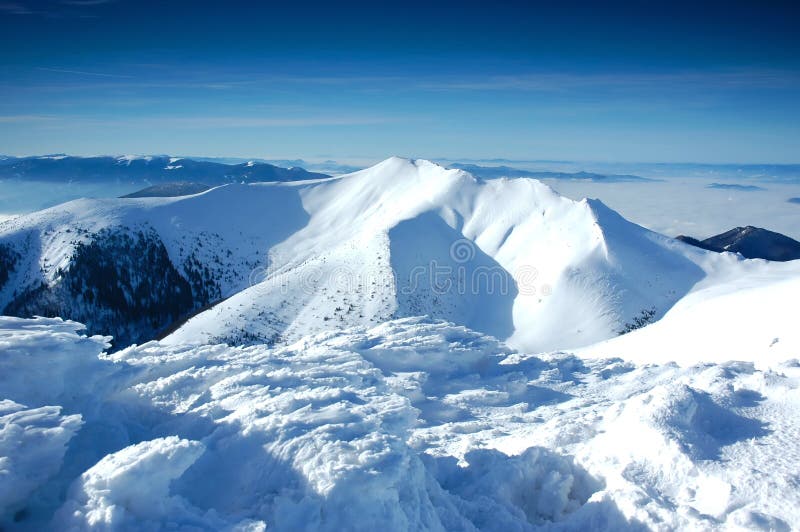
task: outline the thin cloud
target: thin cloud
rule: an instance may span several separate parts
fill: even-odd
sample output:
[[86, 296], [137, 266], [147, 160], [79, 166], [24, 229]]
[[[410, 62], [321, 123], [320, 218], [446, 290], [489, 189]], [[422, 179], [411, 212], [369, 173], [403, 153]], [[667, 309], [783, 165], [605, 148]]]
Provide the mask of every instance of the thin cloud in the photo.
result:
[[26, 6], [18, 3], [0, 2], [0, 11], [3, 11], [7, 13], [18, 15], [28, 15], [37, 13]]
[[46, 4], [43, 2], [33, 3], [36, 9], [29, 7], [32, 4], [28, 2], [23, 3], [19, 2], [6, 2], [0, 1], [0, 12], [3, 12], [14, 15], [34, 15], [49, 18], [95, 18], [95, 15], [88, 14], [79, 8], [88, 8], [110, 4], [118, 2], [116, 0], [61, 0], [57, 2], [51, 2]]
[[132, 76], [113, 74], [93, 72], [77, 70], [55, 68], [41, 67], [36, 67], [37, 70], [59, 73], [63, 73], [87, 76], [92, 76], [110, 78], [130, 79]]
[[154, 81], [150, 72], [135, 69], [137, 76], [60, 68], [38, 67], [43, 71], [66, 74], [62, 77], [19, 84], [0, 83], [0, 90], [12, 91], [17, 90], [59, 93], [62, 99], [69, 93], [88, 94], [92, 91], [131, 91], [141, 95], [165, 89], [172, 91], [230, 92], [261, 90], [263, 94], [293, 90], [297, 87], [314, 87], [358, 93], [376, 93], [389, 94], [423, 92], [439, 93], [496, 92], [510, 92], [552, 95], [571, 98], [573, 108], [583, 102], [595, 104], [601, 99], [610, 103], [646, 101], [650, 105], [662, 101], [667, 105], [674, 105], [678, 94], [682, 106], [701, 107], [716, 104], [722, 94], [740, 91], [800, 90], [800, 74], [794, 71], [762, 69], [750, 69], [707, 71], [682, 71], [647, 73], [620, 73], [584, 74], [551, 72], [539, 74], [533, 73], [476, 78], [468, 75], [440, 77], [364, 76], [298, 76], [231, 73], [230, 77], [200, 73], [184, 72], [182, 78], [161, 77]]
[[800, 77], [795, 72], [776, 70], [730, 70], [732, 71], [702, 72], [692, 71], [655, 73], [651, 74], [628, 73], [587, 75], [563, 73], [553, 73], [495, 76], [478, 79], [460, 79], [423, 81], [417, 84], [418, 88], [446, 91], [483, 91], [506, 90], [529, 91], [561, 91], [594, 87], [610, 89], [634, 89], [657, 88], [694, 87], [698, 86], [727, 88], [790, 88], [800, 86]]
[[371, 125], [388, 122], [387, 117], [371, 116], [319, 116], [317, 117], [288, 117], [274, 118], [266, 117], [262, 118], [256, 117], [188, 117], [153, 119], [159, 123], [181, 127], [241, 128], [256, 127], [293, 127]]
[[0, 115], [0, 123], [15, 123], [38, 122], [44, 122], [49, 121], [58, 120], [58, 118], [53, 116], [39, 115]]
[[631, 73], [577, 74], [556, 72], [490, 76], [482, 78], [456, 77], [441, 78], [437, 77], [371, 76], [272, 76], [235, 74], [231, 79], [207, 78], [183, 79], [157, 83], [142, 82], [141, 86], [229, 90], [260, 86], [314, 85], [369, 90], [379, 89], [395, 91], [414, 90], [492, 91], [503, 90], [557, 92], [597, 87], [611, 90], [695, 88], [699, 86], [713, 88], [747, 88], [780, 89], [800, 87], [800, 75], [794, 71], [759, 69], [738, 70], [704, 71], [683, 71], [652, 73]]
[[61, 0], [61, 4], [73, 6], [81, 6], [79, 7], [88, 6], [93, 6], [113, 3], [117, 0]]
[[[163, 117], [150, 117], [115, 119], [110, 118], [60, 115], [0, 115], [0, 123], [41, 123], [46, 127], [77, 126], [99, 127], [140, 126], [164, 128], [170, 127], [181, 128], [212, 128], [216, 129], [235, 128], [296, 127], [350, 126], [373, 125], [399, 121], [398, 117], [382, 116], [357, 116], [353, 115], [337, 116], [272, 117], [221, 116]], [[407, 116], [402, 120], [408, 120]]]

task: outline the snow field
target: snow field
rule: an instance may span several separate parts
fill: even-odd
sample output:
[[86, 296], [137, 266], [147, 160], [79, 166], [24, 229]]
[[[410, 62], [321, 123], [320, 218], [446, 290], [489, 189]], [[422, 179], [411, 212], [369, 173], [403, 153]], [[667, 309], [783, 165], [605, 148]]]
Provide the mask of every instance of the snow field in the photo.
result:
[[[565, 352], [536, 356], [518, 354], [492, 338], [461, 326], [423, 318], [404, 318], [371, 327], [321, 333], [282, 347], [181, 346], [151, 343], [102, 356], [106, 338], [79, 336], [79, 325], [55, 319], [0, 319], [3, 368], [22, 378], [47, 363], [53, 388], [17, 386], [10, 378], [0, 382], [2, 467], [3, 493], [0, 521], [10, 529], [62, 528], [71, 529], [177, 528], [249, 530], [374, 529], [404, 530], [671, 529], [791, 528], [800, 521], [795, 469], [800, 431], [797, 421], [799, 365], [791, 360], [759, 370], [750, 362], [705, 363], [694, 366], [636, 364], [618, 359], [581, 359]], [[37, 459], [19, 453], [23, 440]], [[59, 379], [80, 370], [85, 379]]]

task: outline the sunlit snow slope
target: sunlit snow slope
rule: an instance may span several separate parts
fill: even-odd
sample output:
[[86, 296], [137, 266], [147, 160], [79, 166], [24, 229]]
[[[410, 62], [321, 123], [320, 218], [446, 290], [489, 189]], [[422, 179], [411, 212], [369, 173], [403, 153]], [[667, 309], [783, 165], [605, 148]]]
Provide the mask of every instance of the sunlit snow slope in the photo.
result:
[[462, 171], [445, 169], [427, 161], [392, 158], [364, 171], [294, 189], [309, 219], [303, 228], [269, 249], [269, 261], [258, 283], [192, 319], [166, 340], [176, 343], [192, 342], [288, 339], [331, 328], [376, 323], [392, 317], [423, 315], [449, 320], [508, 341], [510, 345], [532, 350], [581, 346], [614, 335], [643, 311], [654, 308], [659, 317], [705, 275], [700, 265], [706, 255], [628, 222], [596, 200], [570, 201], [534, 179], [502, 179], [483, 182]]
[[[800, 261], [778, 263], [759, 260], [737, 261], [732, 255], [720, 257], [717, 271], [713, 271], [659, 321], [625, 335], [578, 350], [584, 357], [602, 357], [617, 356], [642, 363], [655, 362], [677, 362], [683, 365], [693, 365], [699, 362], [723, 362], [731, 360], [750, 360], [760, 367], [765, 367], [779, 361], [800, 357], [800, 329], [796, 307], [800, 297]], [[724, 263], [734, 261], [735, 267]]]

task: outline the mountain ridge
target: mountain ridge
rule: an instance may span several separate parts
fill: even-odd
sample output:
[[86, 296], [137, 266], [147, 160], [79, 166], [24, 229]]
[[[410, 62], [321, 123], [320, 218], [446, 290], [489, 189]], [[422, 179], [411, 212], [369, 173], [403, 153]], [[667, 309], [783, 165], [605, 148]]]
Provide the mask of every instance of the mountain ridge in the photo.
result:
[[489, 179], [501, 177], [526, 177], [538, 179], [573, 180], [611, 183], [624, 182], [656, 182], [661, 180], [626, 174], [610, 174], [584, 171], [570, 172], [544, 171], [527, 170], [506, 166], [482, 166], [470, 163], [452, 163], [447, 167], [461, 169], [479, 177]]
[[217, 185], [234, 182], [288, 181], [327, 178], [327, 174], [309, 172], [299, 167], [283, 168], [264, 162], [249, 161], [244, 163], [232, 164], [163, 155], [149, 156], [90, 156], [84, 157], [59, 154], [55, 155], [7, 159], [0, 162], [0, 179], [86, 183], [109, 181], [129, 181], [153, 184], [165, 182], [184, 181], [202, 182], [207, 185]]
[[[371, 168], [302, 189], [304, 209], [312, 215], [307, 226], [271, 251], [275, 258], [262, 281], [191, 320], [165, 341], [171, 342], [224, 340], [235, 343], [243, 332], [260, 334], [265, 340], [276, 335], [292, 337], [315, 330], [331, 320], [338, 326], [364, 324], [367, 320], [423, 313], [461, 323], [529, 348], [539, 349], [572, 342], [579, 343], [611, 334], [628, 319], [654, 304], [663, 311], [702, 274], [702, 269], [670, 247], [669, 240], [607, 213], [602, 202], [575, 202], [557, 195], [550, 187], [531, 179], [481, 180], [461, 170], [445, 168], [428, 161], [391, 158]], [[627, 274], [608, 255], [632, 256], [623, 241], [615, 241], [608, 252], [594, 210], [601, 210], [612, 225], [654, 251], [667, 250], [651, 264], [661, 273], [626, 288], [623, 296], [619, 289]], [[510, 286], [507, 294], [487, 293], [486, 287], [467, 294], [437, 293], [429, 277], [407, 295], [403, 288], [414, 272], [434, 264], [453, 274], [442, 282], [458, 285], [458, 273]], [[305, 277], [322, 277], [321, 286], [334, 281], [346, 275], [346, 303], [330, 295], [337, 290], [328, 286], [326, 294], [297, 290]], [[483, 308], [478, 314], [510, 316], [511, 327], [471, 317], [466, 308]], [[474, 263], [461, 263], [452, 256], [450, 246], [464, 239]], [[585, 313], [568, 311], [569, 300], [586, 296]], [[522, 282], [530, 284], [521, 298], [508, 294]], [[558, 319], [576, 328], [553, 334]], [[285, 303], [280, 293], [288, 287], [292, 303]], [[379, 289], [370, 290], [362, 280], [375, 281]], [[339, 236], [335, 243], [328, 242], [326, 230]], [[659, 262], [669, 257], [670, 266], [661, 272]], [[583, 228], [572, 236], [569, 224], [578, 224]], [[265, 321], [264, 308], [274, 311]], [[522, 256], [514, 249], [530, 248]], [[546, 308], [558, 317], [548, 318]], [[540, 224], [533, 213], [546, 220]], [[470, 304], [459, 300], [472, 297]]]

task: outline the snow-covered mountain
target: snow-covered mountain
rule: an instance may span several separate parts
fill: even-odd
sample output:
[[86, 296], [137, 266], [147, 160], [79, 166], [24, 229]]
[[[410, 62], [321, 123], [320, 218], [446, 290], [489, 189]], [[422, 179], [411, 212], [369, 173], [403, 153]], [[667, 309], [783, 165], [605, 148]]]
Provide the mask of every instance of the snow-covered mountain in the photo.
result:
[[118, 346], [148, 340], [165, 327], [207, 304], [228, 296], [248, 286], [250, 273], [263, 262], [265, 252], [303, 225], [305, 218], [296, 192], [291, 185], [260, 184], [251, 186], [236, 184], [218, 188], [195, 196], [172, 198], [157, 198], [77, 200], [49, 209], [7, 221], [0, 225], [0, 255], [5, 265], [6, 283], [0, 282], [0, 305], [6, 314], [64, 316], [84, 320], [93, 332], [113, 333]]
[[626, 221], [598, 201], [571, 202], [533, 179], [480, 180], [460, 170], [448, 170], [429, 162], [392, 158], [364, 171], [296, 189], [309, 221], [299, 230], [269, 251], [269, 262], [262, 281], [188, 321], [168, 339], [173, 342], [226, 340], [234, 342], [253, 335], [262, 340], [278, 337], [290, 339], [335, 326], [369, 325], [389, 318], [423, 314], [460, 323], [523, 348], [536, 350], [583, 345], [615, 335], [643, 311], [654, 308], [658, 317], [703, 277], [703, 254]]
[[231, 184], [189, 197], [79, 200], [0, 224], [0, 248], [8, 264], [8, 279], [0, 288], [0, 305], [8, 314], [61, 316], [84, 321], [92, 332], [112, 333], [120, 345], [146, 340], [202, 307], [224, 300], [189, 320], [169, 337], [170, 342], [248, 341], [275, 342], [333, 328], [373, 324], [395, 317], [426, 315], [455, 322], [529, 350], [577, 347], [615, 336], [644, 314], [659, 318], [703, 276], [710, 260], [706, 253], [631, 224], [597, 200], [570, 201], [534, 179], [481, 180], [461, 170], [449, 170], [427, 161], [391, 158], [371, 168], [336, 178], [297, 183]]

